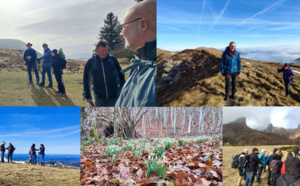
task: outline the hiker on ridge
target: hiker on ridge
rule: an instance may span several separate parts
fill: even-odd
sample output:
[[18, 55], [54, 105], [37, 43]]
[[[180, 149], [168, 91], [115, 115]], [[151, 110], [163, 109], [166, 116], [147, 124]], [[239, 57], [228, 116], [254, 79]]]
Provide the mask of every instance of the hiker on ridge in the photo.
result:
[[52, 54], [52, 60], [53, 72], [55, 76], [56, 82], [57, 80], [58, 91], [57, 91], [54, 93], [61, 94], [62, 97], [64, 97], [66, 96], [65, 87], [62, 80], [63, 70], [64, 69], [66, 68], [66, 64], [67, 62], [62, 56], [57, 53], [57, 49], [54, 49], [51, 54]]
[[224, 76], [225, 76], [225, 96], [224, 100], [227, 101], [229, 97], [230, 87], [230, 77], [232, 80], [232, 93], [230, 97], [232, 99], [236, 99], [235, 92], [236, 94], [236, 80], [237, 76], [241, 73], [241, 60], [239, 52], [236, 51], [236, 43], [234, 42], [230, 42], [229, 46], [227, 47], [226, 48], [222, 55], [222, 57], [220, 61], [221, 74]]
[[253, 148], [252, 153], [250, 156], [249, 162], [246, 168], [246, 177], [245, 186], [252, 186], [254, 181], [254, 179], [256, 175], [258, 166], [260, 162], [260, 160], [257, 155], [258, 154], [259, 154], [258, 150], [257, 148]]
[[32, 47], [31, 49], [32, 45], [31, 43], [28, 43], [26, 44], [27, 48], [24, 53], [23, 58], [24, 64], [27, 65], [28, 76], [29, 80], [29, 84], [32, 84], [32, 74], [31, 72], [33, 68], [36, 78], [36, 83], [39, 84], [39, 74], [37, 68], [37, 62], [36, 64], [37, 56], [36, 52]]
[[5, 163], [4, 162], [4, 158], [5, 150], [6, 148], [5, 149], [5, 144], [4, 140], [1, 146], [0, 145], [1, 157], [1, 162]]
[[36, 154], [37, 148], [36, 150], [35, 145], [34, 143], [31, 147], [30, 151], [31, 159], [31, 163], [32, 165], [37, 163], [37, 158]]
[[8, 155], [7, 159], [8, 157], [8, 162], [11, 162], [12, 164], [12, 159], [14, 151], [15, 151], [15, 148], [10, 142], [9, 145], [6, 149], [8, 150]]
[[123, 70], [123, 73], [130, 70], [131, 71], [127, 81], [122, 90], [119, 98], [116, 103], [115, 107], [142, 107], [157, 106], [157, 87], [156, 76], [157, 70], [156, 63], [157, 65], [156, 56], [156, 0], [144, 0], [144, 1], [137, 3], [128, 10], [123, 20], [123, 24], [120, 27], [121, 31], [120, 35], [125, 39], [125, 48], [129, 49], [135, 56], [135, 59], [132, 59], [132, 63], [130, 66]]
[[45, 166], [44, 157], [45, 159], [45, 148], [43, 144], [41, 144], [40, 147], [39, 152], [40, 150], [39, 154], [41, 158], [41, 165], [44, 166]]
[[39, 86], [44, 87], [45, 85], [45, 74], [47, 73], [48, 78], [49, 82], [48, 86], [47, 87], [47, 88], [51, 88], [53, 87], [52, 84], [51, 65], [52, 67], [51, 56], [51, 50], [49, 49], [47, 44], [45, 42], [42, 46], [44, 50], [44, 55], [36, 60], [41, 61], [39, 60], [43, 59], [43, 64], [42, 77], [42, 81], [39, 85]]
[[290, 65], [286, 63], [285, 63], [283, 67], [280, 70], [279, 68], [277, 69], [278, 73], [283, 72], [283, 78], [285, 86], [286, 92], [286, 96], [287, 98], [290, 92], [289, 87], [295, 77], [295, 75], [291, 68], [290, 69]]
[[93, 89], [95, 101], [95, 105], [98, 107], [111, 107], [115, 106], [115, 104], [118, 98], [120, 90], [123, 86], [125, 82], [125, 76], [121, 72], [122, 69], [117, 59], [113, 56], [108, 53], [108, 42], [102, 38], [96, 45], [95, 53], [92, 58], [89, 59], [86, 64], [84, 70], [83, 83], [84, 81], [84, 94], [85, 98], [88, 103], [92, 103], [92, 97], [90, 91], [90, 80], [92, 80]]
[[[239, 173], [239, 177], [237, 185], [240, 186], [243, 178], [245, 177], [245, 171], [243, 167], [239, 166], [238, 167]], [[248, 149], [244, 149], [244, 150], [239, 157], [239, 162], [243, 162], [242, 159], [244, 159], [248, 154]]]

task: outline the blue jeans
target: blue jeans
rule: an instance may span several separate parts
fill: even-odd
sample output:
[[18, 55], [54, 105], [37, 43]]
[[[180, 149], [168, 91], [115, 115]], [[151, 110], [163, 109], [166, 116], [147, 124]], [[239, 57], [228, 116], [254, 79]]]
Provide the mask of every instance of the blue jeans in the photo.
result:
[[1, 162], [4, 162], [4, 151], [1, 151]]
[[13, 153], [8, 153], [8, 157], [6, 158], [8, 158], [8, 162], [12, 162], [12, 157]]
[[260, 182], [261, 175], [263, 170], [263, 166], [260, 166], [258, 169], [258, 173], [256, 178], [256, 182]]
[[36, 155], [31, 155], [31, 164], [36, 164]]
[[49, 83], [53, 83], [52, 82], [51, 67], [43, 67], [42, 74], [42, 82], [45, 82], [45, 74], [47, 73], [48, 78], [49, 82]]
[[37, 68], [36, 62], [27, 62], [27, 68], [29, 80], [29, 82], [32, 82], [32, 74], [31, 72], [33, 68], [36, 78], [38, 84], [39, 82], [39, 74]]
[[243, 186], [252, 186], [254, 180], [255, 174], [256, 176], [256, 171], [251, 171], [253, 172], [246, 172], [246, 178], [245, 185]]
[[40, 154], [41, 161], [41, 165], [45, 165], [44, 160], [45, 154]]
[[290, 80], [284, 80], [286, 92], [286, 96], [288, 96], [290, 91], [289, 88], [290, 84], [292, 83], [293, 79], [288, 79]]

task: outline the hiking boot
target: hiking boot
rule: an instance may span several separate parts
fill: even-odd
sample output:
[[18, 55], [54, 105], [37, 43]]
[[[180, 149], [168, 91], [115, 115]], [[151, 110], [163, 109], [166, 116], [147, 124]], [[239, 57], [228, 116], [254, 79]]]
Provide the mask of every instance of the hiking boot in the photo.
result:
[[230, 98], [232, 99], [236, 99], [236, 96], [235, 95], [231, 95]]
[[226, 93], [224, 100], [227, 101], [229, 99], [229, 95], [227, 94]]
[[45, 88], [53, 88], [52, 83], [51, 81], [48, 86]]
[[42, 81], [39, 85], [39, 86], [44, 87], [45, 86], [45, 82]]
[[32, 84], [34, 82], [30, 81], [29, 80], [29, 84]]
[[59, 96], [63, 97], [67, 97], [67, 95], [63, 93]]

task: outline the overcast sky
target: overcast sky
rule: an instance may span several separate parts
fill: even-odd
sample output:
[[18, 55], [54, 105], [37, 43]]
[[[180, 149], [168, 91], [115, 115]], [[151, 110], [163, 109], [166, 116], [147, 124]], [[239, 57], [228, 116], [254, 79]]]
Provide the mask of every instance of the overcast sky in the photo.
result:
[[224, 124], [225, 124], [234, 120], [238, 118], [239, 117], [246, 117], [247, 119], [247, 124], [250, 128], [262, 130], [266, 129], [267, 125], [271, 123], [273, 124], [273, 126], [286, 128], [287, 129], [292, 129], [297, 128], [298, 124], [300, 124], [300, 107], [224, 107], [223, 110], [223, 120]]
[[119, 17], [119, 21], [122, 22], [123, 17], [126, 12], [126, 10], [136, 3], [134, 0], [83, 0], [54, 0], [50, 1], [30, 0], [10, 0], [8, 1], [0, 0], [0, 23], [1, 27], [0, 32], [0, 38], [5, 39], [19, 39], [25, 42], [29, 42], [33, 43], [33, 48], [41, 52], [43, 51], [41, 46], [44, 42], [48, 43], [50, 49], [59, 48], [63, 48], [68, 58], [79, 58], [83, 57], [87, 58], [92, 55], [92, 51], [97, 40], [98, 34], [101, 26], [103, 26], [104, 20], [109, 12], [112, 12]]

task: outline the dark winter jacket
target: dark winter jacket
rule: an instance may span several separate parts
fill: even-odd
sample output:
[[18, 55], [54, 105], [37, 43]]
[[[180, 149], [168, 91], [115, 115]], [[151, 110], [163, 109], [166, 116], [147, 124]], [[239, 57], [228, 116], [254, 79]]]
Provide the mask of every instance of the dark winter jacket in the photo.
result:
[[156, 81], [157, 73], [156, 48], [156, 40], [144, 43], [145, 45], [137, 49], [137, 53], [138, 54], [134, 53], [135, 57], [132, 61], [131, 65], [122, 71], [124, 73], [127, 71], [132, 70], [129, 77], [121, 92], [120, 96], [115, 105], [117, 107], [153, 107], [157, 105], [157, 79]]
[[3, 152], [5, 152], [5, 145], [3, 143], [0, 147], [0, 151]]
[[292, 175], [288, 175], [284, 174], [286, 175], [280, 175], [276, 180], [276, 186], [285, 186], [287, 182], [287, 184], [290, 184], [287, 186], [299, 186], [300, 184], [300, 177], [297, 177]]
[[300, 184], [300, 160], [294, 157], [292, 157], [288, 156], [285, 162], [285, 174], [280, 176], [276, 181], [276, 186], [283, 186], [287, 184], [288, 182], [289, 186], [299, 186]]
[[240, 73], [241, 71], [241, 60], [239, 52], [238, 53], [235, 49], [233, 55], [234, 56], [231, 56], [229, 47], [227, 47], [223, 53], [220, 62], [221, 73], [224, 74]]
[[247, 167], [246, 168], [246, 172], [250, 172], [254, 171], [258, 169], [258, 166], [260, 162], [260, 160], [257, 155], [258, 154], [252, 153], [250, 156], [249, 163]]
[[111, 99], [118, 98], [118, 89], [121, 89], [125, 82], [125, 76], [121, 73], [121, 69], [122, 70], [118, 61], [114, 56], [108, 54], [106, 58], [102, 59], [97, 55], [95, 55], [87, 61], [84, 70], [84, 77], [83, 77], [85, 97], [87, 99], [91, 99], [90, 86], [90, 77], [92, 77], [93, 86], [93, 90], [95, 98], [102, 99]]
[[40, 151], [39, 154], [44, 155], [45, 155], [45, 147], [40, 147]]
[[12, 144], [11, 146], [7, 146], [9, 147], [5, 149], [9, 150], [8, 151], [8, 153], [13, 153], [15, 150], [15, 148]]
[[51, 67], [52, 65], [52, 63], [51, 56], [52, 58], [51, 51], [48, 47], [44, 52], [44, 55], [38, 59], [42, 59], [43, 61], [43, 67]]
[[36, 155], [36, 148], [32, 146], [31, 145], [30, 154], [32, 155]]
[[57, 54], [54, 56], [52, 56], [52, 64], [54, 72], [59, 71], [65, 68], [66, 60], [62, 57], [60, 56], [62, 55]]
[[299, 154], [299, 148], [297, 146], [295, 149], [294, 147], [294, 152], [295, 154]]
[[[26, 62], [28, 66], [30, 63], [35, 63], [37, 58], [37, 55], [35, 50], [31, 48], [32, 49], [26, 49], [23, 56], [23, 61], [27, 61]], [[27, 57], [30, 56], [31, 58], [29, 61]]]
[[296, 78], [295, 77], [295, 74], [294, 73], [290, 67], [286, 70], [284, 68], [284, 67], [280, 69], [278, 69], [278, 73], [283, 72], [283, 79], [286, 81], [292, 79]]

